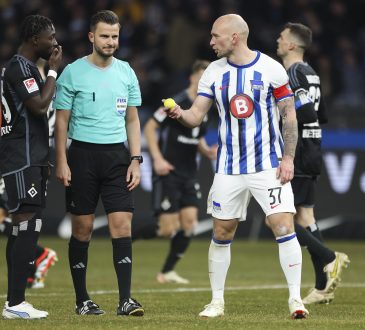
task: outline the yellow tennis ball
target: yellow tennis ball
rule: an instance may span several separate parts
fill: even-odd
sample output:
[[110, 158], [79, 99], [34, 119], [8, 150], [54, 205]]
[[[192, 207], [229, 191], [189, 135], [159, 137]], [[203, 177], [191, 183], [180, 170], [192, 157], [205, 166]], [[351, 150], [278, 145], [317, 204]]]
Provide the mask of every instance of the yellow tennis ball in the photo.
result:
[[168, 98], [164, 100], [164, 107], [169, 108], [174, 108], [176, 105], [175, 101], [173, 100], [175, 99], [169, 98]]

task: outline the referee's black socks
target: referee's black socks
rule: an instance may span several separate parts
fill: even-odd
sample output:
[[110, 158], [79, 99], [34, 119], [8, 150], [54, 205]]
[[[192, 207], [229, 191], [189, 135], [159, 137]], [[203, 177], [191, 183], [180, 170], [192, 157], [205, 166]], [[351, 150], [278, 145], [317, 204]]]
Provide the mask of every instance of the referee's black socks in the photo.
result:
[[69, 255], [69, 264], [74, 287], [76, 296], [76, 304], [78, 305], [85, 301], [90, 299], [86, 287], [86, 274], [88, 259], [88, 255], [89, 241], [85, 242], [79, 241], [75, 237], [71, 236], [69, 243], [69, 249], [68, 253]]
[[124, 299], [130, 298], [131, 286], [132, 264], [132, 241], [131, 237], [124, 237], [112, 239], [113, 253], [113, 261], [115, 270], [117, 277], [119, 292], [119, 301], [122, 301]]

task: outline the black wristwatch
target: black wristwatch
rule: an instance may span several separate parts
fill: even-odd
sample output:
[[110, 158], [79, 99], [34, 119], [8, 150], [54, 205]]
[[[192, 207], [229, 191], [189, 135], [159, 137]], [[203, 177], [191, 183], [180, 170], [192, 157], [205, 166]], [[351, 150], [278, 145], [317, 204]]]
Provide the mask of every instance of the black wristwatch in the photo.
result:
[[138, 155], [140, 156], [131, 156], [131, 161], [134, 160], [138, 160], [138, 161], [140, 164], [143, 163], [143, 159], [142, 155]]

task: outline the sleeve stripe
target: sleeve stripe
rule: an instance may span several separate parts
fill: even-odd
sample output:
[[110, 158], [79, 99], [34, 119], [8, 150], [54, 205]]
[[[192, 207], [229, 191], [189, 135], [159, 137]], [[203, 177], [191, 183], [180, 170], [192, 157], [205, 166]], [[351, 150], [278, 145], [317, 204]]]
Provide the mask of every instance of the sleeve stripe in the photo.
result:
[[206, 93], [198, 93], [198, 95], [208, 97], [206, 98], [214, 99], [214, 96], [212, 95], [210, 95]]
[[296, 73], [299, 63], [296, 63], [289, 69], [288, 74], [290, 79], [290, 83], [293, 88], [297, 88], [300, 87], [300, 84]]

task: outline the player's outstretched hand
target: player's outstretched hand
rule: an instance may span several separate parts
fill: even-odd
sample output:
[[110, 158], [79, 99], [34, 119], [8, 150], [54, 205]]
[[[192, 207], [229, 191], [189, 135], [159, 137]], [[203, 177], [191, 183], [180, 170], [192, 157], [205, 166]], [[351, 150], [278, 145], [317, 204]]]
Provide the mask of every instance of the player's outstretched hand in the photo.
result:
[[173, 119], [179, 119], [182, 115], [182, 110], [179, 105], [177, 105], [173, 99], [169, 98], [167, 99], [162, 99], [163, 104], [164, 106], [164, 110], [169, 117]]
[[293, 158], [289, 156], [284, 156], [282, 160], [277, 169], [277, 170], [276, 174], [278, 179], [280, 179], [281, 184], [284, 184], [292, 180], [292, 179], [294, 175], [294, 169]]

